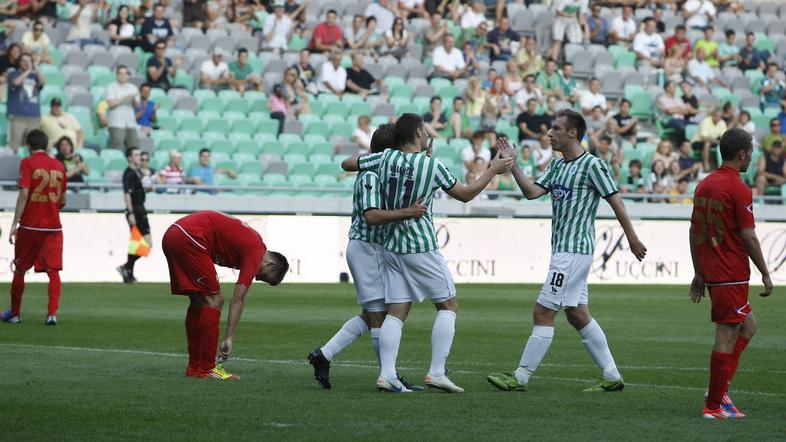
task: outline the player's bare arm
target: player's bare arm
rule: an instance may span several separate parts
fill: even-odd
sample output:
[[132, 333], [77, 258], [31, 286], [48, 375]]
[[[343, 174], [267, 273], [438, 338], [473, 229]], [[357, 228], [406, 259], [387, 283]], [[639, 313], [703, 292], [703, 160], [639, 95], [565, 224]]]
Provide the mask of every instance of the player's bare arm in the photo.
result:
[[17, 200], [15, 211], [9, 235], [9, 243], [14, 244], [19, 221], [23, 213], [27, 203], [29, 195], [29, 188], [20, 188], [19, 194]]
[[359, 159], [363, 154], [356, 154], [342, 161], [341, 165], [342, 169], [348, 172], [356, 172], [360, 170], [359, 165]]
[[498, 151], [494, 159], [490, 162], [489, 167], [479, 178], [468, 185], [457, 183], [451, 188], [445, 191], [452, 197], [463, 202], [468, 202], [475, 198], [482, 190], [486, 188], [493, 178], [497, 175], [509, 170], [513, 167], [515, 160], [510, 158], [501, 158], [501, 152]]
[[695, 247], [693, 232], [691, 226], [691, 231], [689, 237], [690, 250], [694, 272], [694, 276], [692, 281], [689, 294], [690, 298], [693, 303], [699, 303], [705, 295], [705, 284], [700, 271], [700, 262]]
[[133, 212], [133, 207], [130, 193], [126, 192], [124, 195], [124, 199], [126, 207], [126, 211], [127, 217], [131, 226], [136, 226], [136, 220], [135, 216]]
[[[529, 180], [525, 175], [516, 161], [513, 162], [512, 173], [514, 178], [523, 195], [529, 200], [536, 199], [546, 194], [549, 191]], [[505, 138], [498, 138], [497, 145], [498, 152], [502, 152], [502, 157], [514, 159], [517, 158], [518, 152], [517, 146], [513, 145]]]
[[417, 219], [422, 217], [427, 211], [427, 207], [422, 204], [424, 200], [420, 199], [408, 207], [396, 210], [369, 209], [363, 213], [364, 218], [369, 225], [379, 225], [409, 219]]
[[219, 358], [222, 360], [226, 360], [232, 352], [232, 343], [237, 327], [239, 321], [245, 306], [245, 298], [249, 288], [241, 284], [236, 284], [233, 295], [230, 301], [226, 332], [225, 337], [220, 346], [220, 354]]
[[773, 288], [773, 284], [761, 248], [760, 243], [753, 228], [748, 229], [743, 229], [741, 233], [744, 246], [754, 264], [762, 275], [762, 282], [764, 286], [764, 292], [759, 295], [765, 297], [769, 296], [772, 292]]
[[616, 193], [606, 198], [606, 200], [612, 208], [618, 221], [622, 227], [629, 245], [631, 253], [641, 262], [646, 256], [647, 249], [638, 237], [622, 200], [619, 194]]

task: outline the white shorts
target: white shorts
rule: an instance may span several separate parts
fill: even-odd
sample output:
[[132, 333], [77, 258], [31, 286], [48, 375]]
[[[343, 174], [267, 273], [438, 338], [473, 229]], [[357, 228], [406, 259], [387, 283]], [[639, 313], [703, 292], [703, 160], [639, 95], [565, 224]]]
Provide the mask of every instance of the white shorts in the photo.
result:
[[387, 311], [385, 304], [385, 288], [383, 276], [385, 272], [383, 253], [384, 247], [380, 244], [376, 244], [358, 240], [350, 239], [346, 251], [347, 262], [353, 279], [359, 304], [366, 310], [370, 312], [382, 312]]
[[555, 253], [551, 258], [548, 275], [538, 298], [537, 303], [549, 309], [557, 311], [563, 308], [576, 307], [581, 304], [588, 304], [588, 291], [587, 280], [593, 259], [592, 255], [568, 253]]
[[400, 254], [385, 250], [384, 254], [386, 266], [385, 299], [388, 304], [396, 303], [421, 302], [427, 297], [436, 304], [444, 302], [456, 296], [456, 289], [451, 275], [440, 252], [436, 250], [427, 252], [411, 254]]
[[570, 43], [581, 43], [583, 38], [582, 30], [577, 18], [563, 17], [556, 17], [553, 26], [553, 39], [556, 41], [564, 41], [565, 34], [567, 34], [567, 38]]

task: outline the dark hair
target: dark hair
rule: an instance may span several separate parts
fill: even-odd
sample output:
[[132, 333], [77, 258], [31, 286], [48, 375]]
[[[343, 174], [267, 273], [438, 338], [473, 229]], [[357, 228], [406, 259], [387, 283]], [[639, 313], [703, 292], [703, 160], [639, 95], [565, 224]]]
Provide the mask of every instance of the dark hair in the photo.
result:
[[627, 103], [630, 106], [632, 106], [632, 103], [627, 99], [623, 98], [620, 102], [620, 108], [623, 104]]
[[33, 28], [34, 28], [39, 25], [43, 26], [43, 22], [39, 19], [36, 19], [33, 23]]
[[643, 21], [643, 23], [648, 24], [646, 23], [653, 22], [656, 20], [652, 17], [646, 17]]
[[154, 47], [157, 47], [162, 44], [164, 45], [164, 49], [166, 49], [167, 44], [166, 40], [162, 39], [159, 39], [155, 42]]
[[377, 22], [377, 21], [376, 17], [372, 15], [372, 16], [367, 17], [365, 23], [367, 27], [371, 21]]
[[245, 47], [241, 47], [243, 48], [238, 49], [238, 56], [243, 53], [248, 54], [248, 49], [245, 48]]
[[607, 135], [603, 135], [600, 139], [600, 141], [604, 141], [610, 144], [612, 143], [612, 139]]
[[289, 269], [289, 264], [285, 256], [278, 252], [268, 251], [275, 263], [275, 267], [272, 271], [274, 275], [274, 281], [268, 282], [272, 286], [277, 286], [284, 278]]
[[417, 130], [422, 128], [423, 124], [423, 120], [421, 116], [413, 113], [403, 113], [396, 122], [394, 130], [396, 145], [401, 146], [407, 143], [414, 141], [416, 132]]
[[130, 158], [135, 150], [141, 150], [137, 147], [128, 147], [125, 152], [127, 160], [129, 158]]
[[727, 29], [725, 33], [726, 37], [732, 36], [732, 35], [736, 36], [736, 32], [732, 29]]
[[33, 129], [26, 135], [25, 142], [31, 151], [39, 150], [43, 150], [47, 149], [48, 144], [49, 140], [47, 135], [42, 131], [38, 129]]
[[436, 95], [430, 98], [430, 104], [434, 104], [432, 103], [436, 100], [442, 101], [442, 98], [440, 96]]
[[683, 25], [677, 25], [675, 28], [675, 32], [681, 31], [685, 31], [688, 29]]
[[572, 63], [568, 62], [564, 62], [566, 63], [563, 63], [563, 70], [564, 68], [564, 67], [571, 66], [571, 67], [573, 66]]
[[464, 98], [461, 96], [457, 96], [455, 97], [454, 97], [453, 101], [454, 105], [457, 101], [464, 101]]
[[125, 65], [121, 64], [116, 67], [116, 73], [118, 73], [121, 71], [119, 70], [126, 69], [124, 70], [129, 71], [128, 67]]
[[642, 167], [642, 163], [640, 160], [636, 159], [632, 160], [631, 160], [629, 164], [629, 169], [634, 167], [638, 167], [640, 170]]
[[55, 145], [59, 150], [60, 144], [64, 141], [68, 141], [69, 145], [71, 146], [71, 151], [73, 154], [74, 150], [74, 144], [70, 137], [66, 136], [62, 136], [61, 138], [56, 141]]
[[387, 148], [396, 148], [400, 147], [396, 143], [395, 132], [394, 134], [395, 125], [391, 123], [384, 123], [377, 127], [377, 128], [372, 135], [370, 143], [370, 149], [372, 153], [378, 153], [383, 151]]
[[471, 137], [472, 140], [481, 139], [485, 137], [485, 133], [482, 131], [479, 130], [474, 132], [473, 133]]
[[745, 110], [744, 110], [740, 112], [739, 116], [742, 116], [743, 114], [747, 116], [750, 121], [751, 117], [751, 116], [749, 112]]
[[746, 37], [752, 36], [755, 37], [755, 33], [750, 31], [749, 31], [747, 32], [746, 33]]
[[561, 117], [565, 117], [567, 123], [565, 130], [575, 129], [577, 141], [581, 141], [586, 133], [586, 123], [583, 117], [578, 113], [572, 110], [568, 109], [564, 109], [556, 113], [557, 118]]
[[200, 149], [198, 154], [199, 154], [200, 157], [203, 153], [211, 153], [211, 150], [207, 148], [202, 148], [203, 149]]
[[149, 83], [145, 82], [139, 86], [140, 91], [144, 88], [148, 88], [152, 89], [153, 86]]
[[738, 152], [750, 149], [752, 145], [752, 138], [750, 134], [741, 128], [732, 128], [724, 132], [720, 139], [720, 150], [723, 161], [732, 161], [738, 154]]
[[335, 15], [338, 15], [336, 10], [334, 9], [329, 9], [326, 14], [327, 16], [327, 14], [331, 14], [331, 13]]

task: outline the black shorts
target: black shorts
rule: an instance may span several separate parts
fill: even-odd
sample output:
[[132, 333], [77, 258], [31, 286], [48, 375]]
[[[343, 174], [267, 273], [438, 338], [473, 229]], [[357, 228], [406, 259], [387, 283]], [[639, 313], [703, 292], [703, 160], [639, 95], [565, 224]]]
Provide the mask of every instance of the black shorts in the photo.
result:
[[[150, 235], [150, 227], [146, 209], [142, 206], [134, 206], [132, 212], [134, 215], [137, 227], [142, 235]], [[131, 225], [129, 221], [129, 228]], [[128, 222], [128, 216], [127, 219]]]

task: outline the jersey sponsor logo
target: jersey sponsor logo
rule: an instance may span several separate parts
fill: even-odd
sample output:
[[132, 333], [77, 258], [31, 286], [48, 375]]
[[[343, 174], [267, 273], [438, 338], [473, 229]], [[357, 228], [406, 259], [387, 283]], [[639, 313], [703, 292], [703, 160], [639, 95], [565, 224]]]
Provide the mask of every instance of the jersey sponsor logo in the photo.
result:
[[746, 315], [746, 312], [743, 311], [749, 304], [746, 303], [745, 305], [735, 310], [737, 315]]
[[552, 187], [552, 196], [555, 201], [561, 201], [570, 199], [572, 192], [572, 190], [566, 187], [559, 184], [553, 184]]
[[752, 215], [753, 213], [753, 204], [751, 203], [750, 205], [746, 206], [746, 208]]
[[206, 277], [202, 276], [196, 279], [196, 283], [199, 285], [204, 285], [205, 283], [205, 278]]
[[371, 189], [372, 191], [372, 186], [367, 184], [363, 186], [365, 187], [365, 188], [370, 191]]

